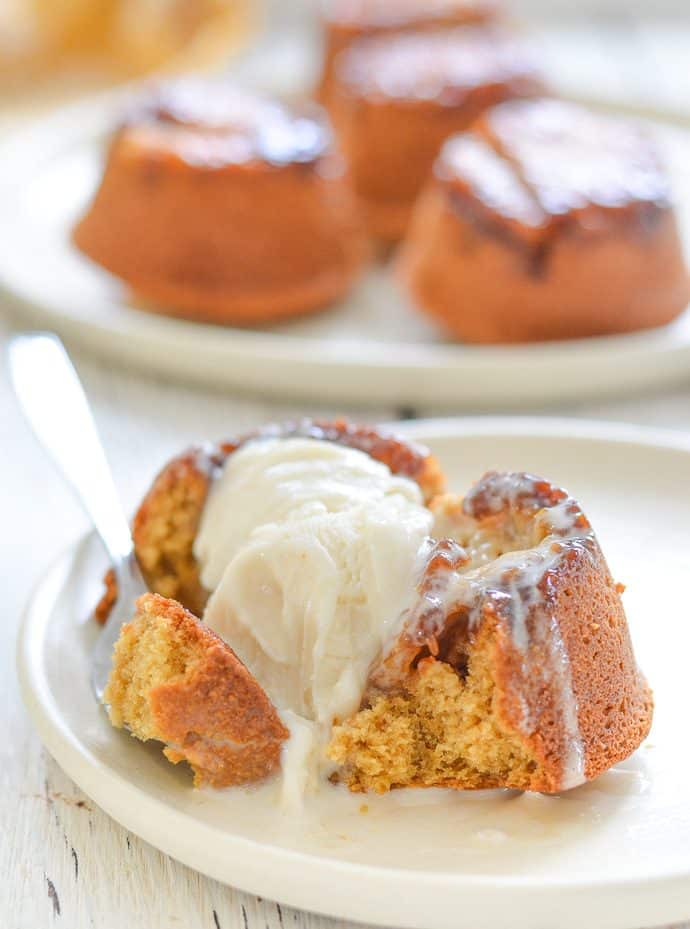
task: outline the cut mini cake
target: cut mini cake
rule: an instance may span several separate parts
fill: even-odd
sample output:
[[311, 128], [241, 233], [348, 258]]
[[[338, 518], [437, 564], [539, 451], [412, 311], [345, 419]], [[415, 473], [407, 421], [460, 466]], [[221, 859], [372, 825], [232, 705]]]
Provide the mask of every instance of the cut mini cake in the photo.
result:
[[650, 729], [653, 704], [651, 693], [636, 665], [618, 586], [613, 581], [593, 531], [577, 503], [562, 490], [530, 475], [489, 473], [463, 499], [445, 495], [432, 504], [437, 514], [436, 526], [452, 536], [435, 544], [418, 588], [418, 599], [399, 635], [371, 672], [361, 711], [338, 727], [328, 752], [351, 789], [382, 791], [401, 786], [444, 786], [466, 788], [508, 787], [554, 793], [595, 777], [634, 751]]
[[[443, 492], [444, 476], [427, 450], [369, 428], [306, 421], [265, 430], [240, 440], [185, 454], [162, 470], [135, 518], [135, 548], [149, 585], [193, 603], [204, 623], [170, 599], [147, 594], [116, 646], [114, 670], [106, 696], [114, 725], [127, 725], [135, 736], [163, 741], [170, 761], [189, 760], [198, 781], [220, 786], [253, 782], [276, 772], [311, 785], [335, 780], [358, 792], [429, 786], [464, 789], [505, 787], [556, 793], [590, 780], [634, 751], [650, 730], [652, 695], [635, 661], [620, 595], [591, 527], [575, 499], [547, 481], [521, 472], [485, 475], [464, 498]], [[305, 750], [280, 754], [284, 742], [294, 737]]]

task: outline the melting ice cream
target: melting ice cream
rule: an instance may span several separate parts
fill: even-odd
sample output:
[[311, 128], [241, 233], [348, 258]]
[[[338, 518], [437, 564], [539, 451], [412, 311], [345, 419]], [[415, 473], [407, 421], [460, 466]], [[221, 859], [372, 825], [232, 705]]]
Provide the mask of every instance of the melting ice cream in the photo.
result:
[[204, 586], [213, 591], [203, 619], [229, 643], [269, 694], [292, 732], [283, 768], [304, 768], [304, 756], [312, 754], [312, 769], [322, 763], [319, 749], [328, 738], [333, 720], [346, 717], [358, 708], [370, 666], [388, 639], [398, 632], [404, 611], [410, 604], [434, 520], [415, 482], [392, 474], [388, 467], [360, 451], [316, 439], [257, 439], [232, 454], [211, 489], [194, 546]]

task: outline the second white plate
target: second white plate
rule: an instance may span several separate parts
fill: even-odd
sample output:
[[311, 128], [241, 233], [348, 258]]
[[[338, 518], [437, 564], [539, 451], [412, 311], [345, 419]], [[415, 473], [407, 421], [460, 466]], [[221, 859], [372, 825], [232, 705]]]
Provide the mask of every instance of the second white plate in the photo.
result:
[[188, 771], [167, 764], [158, 745], [144, 745], [112, 728], [89, 690], [89, 655], [98, 631], [89, 615], [99, 591], [105, 559], [93, 536], [68, 552], [44, 578], [26, 613], [19, 646], [19, 672], [26, 704], [45, 744], [71, 777], [113, 817], [158, 848], [210, 876], [269, 899], [338, 917], [420, 929], [527, 929], [540, 927], [618, 929], [680, 921], [690, 917], [690, 806], [688, 802], [687, 657], [690, 652], [690, 625], [685, 614], [688, 560], [690, 446], [679, 439], [637, 430], [542, 419], [420, 423], [408, 431], [436, 451], [453, 487], [461, 490], [488, 468], [528, 468], [565, 484], [582, 503], [596, 528], [615, 577], [628, 583], [625, 602], [637, 655], [655, 690], [656, 712], [651, 737], [631, 758], [587, 785], [556, 798], [505, 791], [470, 792], [402, 791], [383, 797], [355, 796], [340, 788], [325, 789], [320, 803], [308, 804], [306, 811], [280, 811], [272, 784], [254, 790], [194, 791]]
[[[369, 272], [348, 299], [320, 315], [277, 326], [251, 330], [198, 324], [149, 314], [131, 304], [121, 283], [83, 258], [70, 243], [70, 229], [92, 195], [102, 167], [103, 144], [123, 105], [122, 94], [67, 109], [24, 132], [0, 150], [0, 282], [5, 294], [31, 313], [31, 319], [110, 359], [143, 367], [146, 371], [222, 387], [325, 402], [446, 409], [534, 406], [671, 382], [690, 375], [690, 312], [669, 326], [628, 335], [546, 344], [496, 347], [449, 344], [408, 302], [383, 268]], [[681, 227], [690, 252], [690, 132], [657, 124], [656, 129], [669, 166], [680, 209]]]

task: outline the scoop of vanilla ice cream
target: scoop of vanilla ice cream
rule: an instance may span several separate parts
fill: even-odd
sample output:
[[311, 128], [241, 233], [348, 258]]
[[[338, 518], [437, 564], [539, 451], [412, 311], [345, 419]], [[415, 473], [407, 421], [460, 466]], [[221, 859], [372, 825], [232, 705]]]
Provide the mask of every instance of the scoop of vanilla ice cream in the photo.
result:
[[317, 439], [257, 439], [232, 454], [210, 492], [193, 549], [201, 567], [202, 583], [213, 592], [203, 619], [231, 645], [288, 720], [298, 717], [315, 723], [320, 741], [326, 741], [333, 721], [357, 710], [371, 665], [388, 638], [395, 634], [412, 597], [433, 520], [414, 481], [391, 474], [389, 468], [362, 452]]

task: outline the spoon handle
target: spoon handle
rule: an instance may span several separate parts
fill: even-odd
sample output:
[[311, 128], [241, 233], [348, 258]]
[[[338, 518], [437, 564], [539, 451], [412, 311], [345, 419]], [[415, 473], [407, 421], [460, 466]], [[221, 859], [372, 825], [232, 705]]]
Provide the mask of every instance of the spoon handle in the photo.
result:
[[18, 401], [35, 435], [75, 493], [94, 525], [117, 571], [132, 552], [132, 539], [81, 383], [61, 341], [50, 333], [34, 333], [15, 336], [8, 347], [11, 378]]

